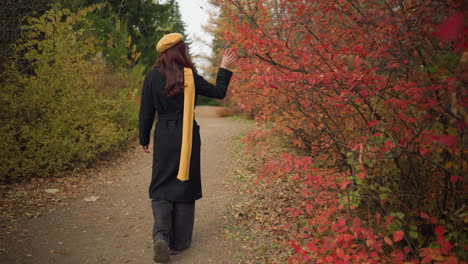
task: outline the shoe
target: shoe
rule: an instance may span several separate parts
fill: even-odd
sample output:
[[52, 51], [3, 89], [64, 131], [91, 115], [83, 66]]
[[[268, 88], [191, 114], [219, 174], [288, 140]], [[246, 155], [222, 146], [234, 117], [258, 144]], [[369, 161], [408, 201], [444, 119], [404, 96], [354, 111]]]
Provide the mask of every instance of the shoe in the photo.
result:
[[159, 240], [154, 243], [154, 261], [160, 263], [165, 263], [170, 261], [170, 254], [168, 245], [166, 241], [162, 240]]
[[172, 255], [177, 255], [183, 251], [184, 250], [179, 250], [171, 249], [169, 251], [171, 256]]
[[186, 250], [190, 247], [188, 246], [186, 247], [185, 247], [181, 249], [176, 249], [172, 247], [169, 247], [170, 256], [171, 255], [177, 255]]

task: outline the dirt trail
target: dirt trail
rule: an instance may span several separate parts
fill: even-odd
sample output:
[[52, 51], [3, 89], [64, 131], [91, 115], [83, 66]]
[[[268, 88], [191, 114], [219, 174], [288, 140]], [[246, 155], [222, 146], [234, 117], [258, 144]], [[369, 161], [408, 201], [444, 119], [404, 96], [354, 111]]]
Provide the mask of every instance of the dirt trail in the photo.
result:
[[[15, 263], [35, 263], [40, 264], [63, 263], [75, 263], [79, 264], [90, 263], [152, 263], [152, 243], [151, 239], [152, 217], [147, 190], [151, 173], [151, 155], [138, 151], [124, 164], [115, 168], [116, 181], [111, 181], [91, 186], [86, 190], [85, 195], [73, 201], [67, 206], [39, 217], [26, 220], [16, 231], [8, 235], [2, 234], [0, 241], [0, 263], [6, 264]], [[203, 264], [208, 263], [235, 263], [233, 244], [223, 236], [223, 214], [231, 195], [225, 191], [226, 171], [230, 163], [228, 151], [232, 136], [238, 135], [246, 126], [233, 121], [214, 117], [215, 108], [198, 107], [196, 118], [201, 127], [202, 147], [202, 180], [204, 197], [196, 203], [196, 219], [192, 247], [180, 255], [172, 257], [171, 263]], [[87, 202], [82, 199], [91, 196], [96, 196], [100, 198], [93, 202]]]

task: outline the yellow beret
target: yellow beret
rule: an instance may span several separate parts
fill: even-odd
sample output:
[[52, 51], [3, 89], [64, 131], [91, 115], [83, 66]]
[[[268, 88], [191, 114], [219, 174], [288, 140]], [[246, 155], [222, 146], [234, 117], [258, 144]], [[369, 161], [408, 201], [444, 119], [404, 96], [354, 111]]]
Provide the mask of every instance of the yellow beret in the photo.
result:
[[178, 43], [183, 40], [183, 38], [182, 34], [176, 33], [171, 33], [162, 37], [157, 44], [156, 48], [159, 53], [163, 52], [168, 49], [172, 47]]

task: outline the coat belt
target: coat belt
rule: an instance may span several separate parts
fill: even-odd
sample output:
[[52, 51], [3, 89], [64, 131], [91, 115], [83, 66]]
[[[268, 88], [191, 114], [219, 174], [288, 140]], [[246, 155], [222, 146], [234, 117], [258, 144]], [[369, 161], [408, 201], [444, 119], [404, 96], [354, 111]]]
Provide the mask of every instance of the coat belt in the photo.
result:
[[182, 120], [183, 118], [183, 113], [168, 113], [164, 114], [158, 114], [158, 120]]

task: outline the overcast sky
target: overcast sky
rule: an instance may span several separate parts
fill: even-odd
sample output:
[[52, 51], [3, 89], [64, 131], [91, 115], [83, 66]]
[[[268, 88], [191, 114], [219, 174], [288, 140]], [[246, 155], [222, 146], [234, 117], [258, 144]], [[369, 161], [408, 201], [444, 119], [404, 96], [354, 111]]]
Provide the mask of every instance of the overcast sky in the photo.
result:
[[[208, 23], [209, 16], [207, 11], [211, 10], [211, 6], [209, 5], [207, 0], [177, 0], [179, 4], [182, 18], [186, 25], [186, 30], [191, 42], [191, 51], [192, 55], [202, 54], [206, 53], [211, 52], [210, 47], [206, 45], [211, 43], [213, 37], [203, 31], [202, 26]], [[195, 63], [199, 65], [204, 62], [195, 59]]]

